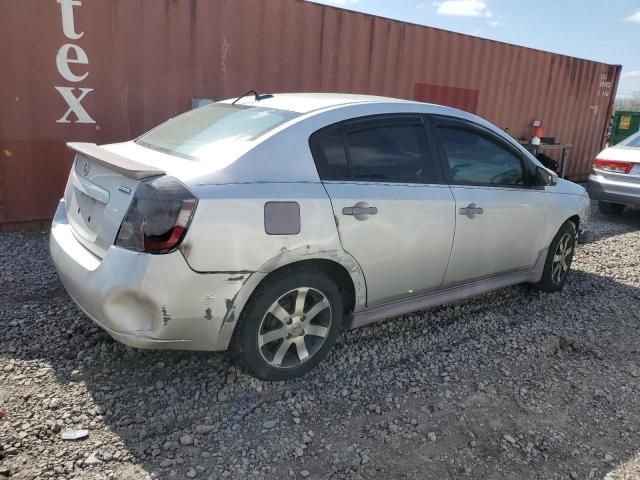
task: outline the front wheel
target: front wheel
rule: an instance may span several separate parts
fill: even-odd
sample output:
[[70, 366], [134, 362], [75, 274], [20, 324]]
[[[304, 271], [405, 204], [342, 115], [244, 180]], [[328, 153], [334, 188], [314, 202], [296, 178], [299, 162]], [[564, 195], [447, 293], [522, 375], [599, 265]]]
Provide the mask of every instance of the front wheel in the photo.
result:
[[327, 275], [320, 271], [304, 270], [295, 271], [286, 270], [267, 279], [254, 293], [245, 308], [234, 336], [233, 350], [237, 360], [254, 376], [264, 380], [276, 381], [293, 379], [304, 374], [313, 368], [327, 355], [342, 327], [343, 309], [341, 295], [336, 285]]
[[542, 291], [549, 292], [559, 291], [563, 288], [568, 276], [575, 250], [576, 240], [576, 229], [573, 223], [568, 221], [564, 223], [552, 241], [547, 256], [541, 280], [533, 286]]

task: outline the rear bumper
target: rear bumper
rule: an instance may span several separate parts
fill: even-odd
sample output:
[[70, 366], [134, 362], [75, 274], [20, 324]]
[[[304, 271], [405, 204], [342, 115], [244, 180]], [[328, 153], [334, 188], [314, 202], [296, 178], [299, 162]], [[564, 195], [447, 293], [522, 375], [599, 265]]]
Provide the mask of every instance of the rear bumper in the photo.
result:
[[113, 246], [109, 248], [102, 259], [95, 256], [76, 239], [66, 218], [63, 200], [56, 211], [51, 230], [50, 245], [51, 255], [61, 280], [71, 297], [92, 320], [118, 341], [132, 347], [149, 348], [199, 350], [225, 350], [228, 346], [243, 301], [248, 295], [249, 281], [254, 274], [248, 273], [201, 274], [191, 270], [179, 251], [164, 255], [154, 255], [135, 252]]
[[592, 173], [589, 177], [588, 190], [591, 199], [600, 201], [604, 201], [623, 204], [640, 205], [640, 183], [619, 180], [612, 180], [608, 179], [603, 176], [596, 173]]

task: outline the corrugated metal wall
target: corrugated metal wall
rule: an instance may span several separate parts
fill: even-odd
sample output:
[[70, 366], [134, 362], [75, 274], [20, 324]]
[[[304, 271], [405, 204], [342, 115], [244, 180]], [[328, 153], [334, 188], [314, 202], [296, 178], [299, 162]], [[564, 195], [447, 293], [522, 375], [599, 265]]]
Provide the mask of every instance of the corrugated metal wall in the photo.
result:
[[[223, 99], [253, 88], [263, 92], [306, 91], [342, 91], [436, 100], [469, 108], [517, 136], [531, 136], [531, 120], [543, 119], [546, 135], [574, 145], [567, 174], [584, 178], [596, 153], [601, 148], [620, 67], [567, 57], [295, 0], [83, 0], [74, 6], [65, 0], [1, 0], [0, 7], [0, 40], [3, 70], [0, 82], [0, 227], [13, 228], [19, 222], [49, 219], [64, 186], [72, 156], [63, 148], [66, 140], [105, 143], [130, 139], [166, 119], [190, 108], [191, 97]], [[75, 106], [85, 123], [79, 123], [75, 113], [67, 113], [68, 103], [60, 92], [77, 97], [85, 95], [79, 103], [86, 111], [86, 116]], [[57, 55], [81, 62], [85, 60], [75, 47], [65, 54], [59, 50], [67, 43], [82, 48], [87, 62], [69, 64], [70, 73], [56, 62]], [[66, 9], [67, 25], [65, 30], [62, 11]]]

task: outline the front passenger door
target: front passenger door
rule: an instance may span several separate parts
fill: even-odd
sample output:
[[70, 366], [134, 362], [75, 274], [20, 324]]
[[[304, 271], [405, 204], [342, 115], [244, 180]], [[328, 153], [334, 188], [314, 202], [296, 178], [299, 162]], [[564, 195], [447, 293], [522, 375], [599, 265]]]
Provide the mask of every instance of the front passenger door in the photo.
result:
[[474, 123], [450, 117], [434, 117], [435, 129], [441, 146], [446, 173], [456, 203], [456, 220], [455, 237], [450, 260], [443, 286], [462, 284], [472, 281], [533, 268], [543, 248], [541, 244], [546, 220], [546, 196], [543, 188], [530, 186], [531, 180], [523, 163], [522, 153], [514, 146], [494, 132]]

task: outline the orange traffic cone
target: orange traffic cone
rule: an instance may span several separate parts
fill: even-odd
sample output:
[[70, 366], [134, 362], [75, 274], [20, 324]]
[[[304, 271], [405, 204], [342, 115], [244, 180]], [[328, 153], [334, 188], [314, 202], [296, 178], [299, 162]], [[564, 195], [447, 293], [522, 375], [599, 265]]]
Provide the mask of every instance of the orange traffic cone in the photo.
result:
[[531, 140], [531, 144], [534, 145], [540, 145], [542, 136], [543, 136], [542, 124], [538, 125], [540, 126], [535, 127], [534, 135]]

